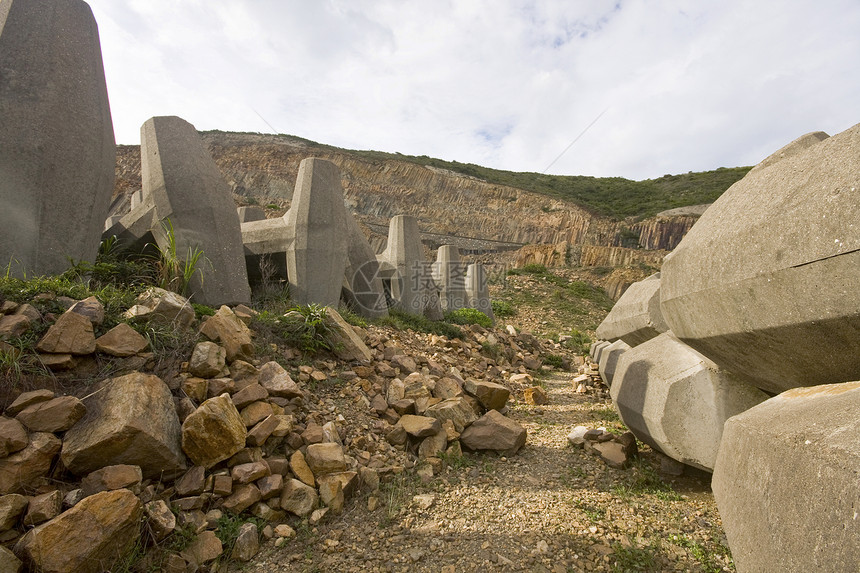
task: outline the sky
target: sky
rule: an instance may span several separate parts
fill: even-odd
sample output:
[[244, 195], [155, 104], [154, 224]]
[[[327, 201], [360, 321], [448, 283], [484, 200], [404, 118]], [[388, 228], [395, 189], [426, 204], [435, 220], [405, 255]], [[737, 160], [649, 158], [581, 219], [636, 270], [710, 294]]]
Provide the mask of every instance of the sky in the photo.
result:
[[178, 115], [199, 129], [289, 134], [338, 147], [422, 155], [507, 170], [568, 175], [617, 176], [638, 180], [686, 172], [754, 164], [804, 133], [821, 130], [833, 135], [860, 122], [860, 0], [88, 0], [98, 25], [117, 144], [138, 144], [140, 126], [152, 116]]

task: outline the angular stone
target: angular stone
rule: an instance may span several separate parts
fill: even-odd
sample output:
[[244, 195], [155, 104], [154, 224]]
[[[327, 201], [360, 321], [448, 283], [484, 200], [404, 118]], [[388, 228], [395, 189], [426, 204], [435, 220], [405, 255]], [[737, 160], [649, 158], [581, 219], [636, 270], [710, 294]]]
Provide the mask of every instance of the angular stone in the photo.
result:
[[442, 319], [441, 305], [438, 294], [438, 288], [433, 279], [431, 265], [425, 259], [416, 217], [405, 215], [396, 215], [390, 219], [387, 249], [377, 257], [380, 263], [380, 276], [390, 284], [390, 294], [394, 301], [394, 307], [413, 315], [426, 316], [432, 320]]
[[417, 438], [424, 438], [438, 433], [441, 428], [441, 424], [438, 419], [427, 416], [403, 415], [396, 425], [403, 428], [408, 435]]
[[217, 558], [223, 553], [223, 547], [221, 542], [213, 531], [202, 531], [180, 555], [188, 562], [192, 564], [196, 568]]
[[600, 361], [598, 367], [598, 371], [605, 385], [611, 387], [617, 367], [618, 360], [623, 353], [632, 347], [623, 340], [619, 339], [604, 348], [601, 354]]
[[245, 562], [250, 561], [260, 550], [259, 533], [256, 524], [247, 521], [240, 526], [231, 557], [241, 562]]
[[[247, 277], [239, 221], [229, 188], [193, 125], [178, 117], [152, 117], [141, 126], [141, 174], [144, 203], [150, 202], [154, 207], [154, 221], [170, 220], [176, 252], [184, 254], [194, 249], [202, 250], [203, 255], [187, 288], [197, 302], [210, 305], [246, 303], [250, 301], [250, 290]], [[161, 223], [151, 230], [160, 249], [170, 248], [170, 239]]]
[[317, 304], [337, 307], [339, 300], [346, 267], [347, 255], [346, 214], [339, 170], [335, 164], [319, 158], [306, 158], [300, 163], [290, 209], [285, 216], [287, 227], [287, 273], [290, 286], [290, 295], [295, 304]]
[[495, 318], [489, 293], [489, 284], [482, 263], [472, 263], [467, 266], [466, 271], [466, 285], [467, 307], [479, 310], [495, 322]]
[[5, 547], [0, 546], [0, 571], [7, 573], [21, 573], [23, 566], [23, 562], [15, 556], [13, 552]]
[[27, 511], [24, 517], [23, 522], [25, 526], [35, 526], [50, 520], [59, 515], [62, 509], [63, 494], [59, 491], [55, 490], [47, 493], [31, 497], [29, 501]]
[[[416, 372], [418, 368], [414, 359], [406, 354], [396, 354], [390, 359], [393, 366], [400, 369], [401, 375], [406, 374], [411, 374]], [[404, 380], [405, 385], [408, 380]]]
[[195, 313], [189, 300], [178, 294], [156, 287], [150, 287], [136, 299], [135, 306], [123, 315], [128, 318], [140, 318], [179, 329], [187, 328], [195, 320]]
[[483, 380], [476, 380], [471, 378], [467, 378], [463, 386], [465, 391], [476, 398], [484, 408], [499, 410], [503, 408], [506, 404], [510, 395], [509, 389], [499, 384]]
[[388, 315], [388, 307], [379, 270], [379, 264], [374, 251], [352, 214], [346, 212], [347, 249], [347, 264], [345, 270], [345, 278], [349, 288], [344, 288], [342, 294], [350, 307], [357, 313], [366, 318], [372, 319]]
[[860, 326], [860, 290], [852, 286], [860, 283], [860, 227], [855, 223], [858, 219], [860, 124], [751, 173], [733, 185], [706, 211], [673, 252], [664, 259], [661, 272], [661, 309], [668, 325], [679, 339], [743, 380], [773, 394], [792, 388], [860, 379], [860, 355], [855, 344]]
[[65, 434], [61, 458], [66, 468], [76, 475], [84, 475], [107, 465], [127, 464], [140, 466], [145, 479], [173, 478], [185, 470], [185, 458], [180, 447], [181, 430], [169, 388], [157, 376], [134, 372], [123, 376], [103, 381], [87, 399], [87, 414]]
[[333, 307], [327, 307], [325, 320], [329, 330], [333, 351], [337, 357], [343, 360], [351, 361], [370, 362], [372, 358], [371, 352], [364, 342], [360, 339], [351, 325], [349, 325]]
[[474, 411], [468, 402], [461, 397], [453, 397], [445, 400], [429, 407], [425, 410], [424, 415], [438, 420], [443, 423], [450, 420], [453, 424], [456, 431], [461, 432], [478, 418]]
[[347, 466], [343, 452], [342, 446], [336, 443], [321, 443], [309, 445], [307, 449], [306, 461], [314, 476], [318, 477], [325, 474], [343, 471]]
[[213, 494], [217, 496], [229, 496], [232, 492], [233, 488], [232, 483], [232, 478], [228, 475], [215, 475], [213, 481]]
[[197, 495], [203, 493], [205, 486], [205, 468], [201, 466], [195, 466], [190, 469], [180, 478], [176, 481], [174, 485], [177, 495], [181, 497]]
[[279, 496], [283, 488], [284, 477], [280, 474], [275, 474], [271, 475], [265, 476], [257, 480], [256, 484], [261, 493], [263, 501], [274, 497]]
[[15, 546], [15, 553], [39, 571], [58, 573], [73, 571], [83, 573], [99, 573], [110, 569], [113, 563], [128, 551], [139, 535], [139, 524], [142, 514], [142, 505], [139, 499], [128, 490], [121, 489], [116, 491], [102, 492], [86, 498], [75, 506], [54, 519], [27, 532]]
[[238, 411], [228, 395], [226, 394], [204, 401], [196, 411], [188, 416], [182, 425], [181, 436], [182, 449], [195, 464], [209, 469], [219, 462], [229, 458], [245, 446], [246, 427]]
[[85, 316], [94, 325], [100, 325], [104, 321], [105, 313], [104, 307], [96, 297], [91, 296], [83, 300], [77, 302], [70, 307], [67, 311]]
[[30, 434], [29, 443], [25, 448], [0, 460], [0, 494], [15, 493], [27, 487], [32, 486], [33, 481], [46, 475], [50, 470], [54, 460], [62, 445], [61, 441], [51, 433], [37, 433]]
[[6, 2], [0, 14], [0, 66], [6, 79], [0, 98], [0, 174], [0, 243], [0, 259], [10, 266], [11, 276], [18, 277], [60, 274], [70, 267], [70, 260], [94, 262], [114, 186], [116, 150], [96, 22], [88, 5], [76, 0], [61, 0], [48, 6], [40, 2]]
[[192, 376], [182, 380], [180, 388], [185, 397], [191, 400], [195, 403], [203, 403], [209, 394], [208, 389], [208, 380]]
[[22, 393], [7, 407], [5, 412], [7, 416], [15, 416], [24, 409], [36, 403], [46, 401], [54, 398], [55, 396], [54, 392], [46, 389], [41, 389]]
[[290, 456], [290, 468], [295, 476], [310, 487], [316, 487], [315, 475], [307, 463], [304, 455], [301, 450], [297, 450]]
[[443, 377], [438, 379], [432, 392], [433, 396], [442, 400], [444, 400], [461, 396], [463, 392], [461, 385], [455, 380], [449, 377]]
[[388, 404], [392, 404], [405, 398], [405, 386], [403, 381], [398, 378], [394, 378], [389, 382], [386, 394], [386, 400]]
[[258, 377], [259, 383], [267, 392], [269, 396], [280, 397], [290, 399], [303, 396], [302, 391], [292, 379], [288, 372], [277, 362], [271, 361], [260, 367]]
[[343, 509], [344, 501], [344, 495], [341, 482], [337, 480], [328, 480], [326, 481], [321, 481], [319, 486], [320, 500], [323, 504], [331, 510], [333, 514], [339, 514]]
[[206, 392], [206, 398], [211, 398], [226, 393], [231, 394], [236, 391], [235, 381], [230, 378], [213, 378], [208, 380]]
[[94, 353], [96, 349], [95, 338], [92, 324], [86, 317], [67, 311], [61, 315], [37, 344], [36, 349], [40, 352], [59, 354], [85, 355]]
[[0, 458], [4, 458], [12, 453], [19, 451], [25, 448], [29, 442], [27, 431], [21, 423], [17, 420], [5, 417], [0, 417]]
[[130, 326], [126, 323], [120, 323], [103, 335], [96, 339], [96, 347], [97, 351], [113, 356], [122, 357], [128, 357], [146, 351], [149, 345], [147, 340]]
[[22, 515], [29, 505], [29, 501], [26, 496], [18, 494], [9, 494], [0, 496], [0, 533], [15, 527]]
[[270, 474], [270, 470], [268, 466], [265, 462], [250, 462], [252, 463], [239, 464], [231, 468], [231, 477], [234, 482], [241, 484], [247, 484], [255, 481]]
[[609, 466], [616, 469], [625, 469], [631, 463], [631, 457], [625, 452], [622, 444], [614, 441], [608, 441], [606, 442], [595, 443], [589, 447], [602, 458], [602, 460]]
[[81, 483], [81, 488], [85, 497], [103, 491], [110, 491], [123, 488], [128, 489], [135, 493], [139, 493], [142, 480], [142, 472], [139, 466], [133, 465], [113, 465], [98, 469], [84, 477]]
[[160, 541], [164, 539], [176, 529], [176, 517], [164, 500], [159, 499], [149, 502], [144, 506], [148, 527], [156, 541]]
[[6, 315], [0, 317], [0, 339], [8, 339], [17, 338], [23, 335], [31, 329], [32, 323], [28, 317], [21, 315]]
[[342, 446], [343, 444], [337, 424], [333, 421], [328, 421], [323, 426], [323, 443], [334, 443]]
[[767, 399], [767, 395], [755, 388], [739, 381], [730, 374], [720, 369], [712, 362], [668, 333], [664, 333], [625, 352], [619, 359], [610, 393], [625, 424], [639, 439], [676, 460], [709, 471], [713, 469], [725, 421], [730, 417], [746, 410]]
[[81, 400], [72, 396], [62, 396], [50, 400], [34, 404], [24, 409], [15, 418], [31, 431], [38, 432], [60, 432], [68, 430], [86, 414], [86, 408]]
[[246, 437], [246, 445], [253, 447], [262, 446], [279, 426], [280, 422], [279, 417], [273, 414], [268, 416], [253, 427], [248, 433]]
[[789, 390], [727, 420], [714, 470], [712, 487], [737, 571], [854, 571], [860, 561], [860, 518], [858, 514], [857, 470], [860, 466], [860, 381]]
[[418, 453], [419, 460], [438, 456], [447, 449], [447, 432], [443, 429], [433, 435], [427, 437], [423, 439], [419, 446]]
[[212, 378], [218, 375], [223, 371], [226, 364], [226, 350], [214, 342], [203, 341], [196, 344], [189, 362], [188, 371], [195, 376], [202, 378]]
[[527, 430], [516, 422], [502, 415], [496, 410], [489, 410], [486, 414], [465, 429], [460, 438], [461, 444], [471, 450], [492, 450], [504, 455], [513, 455], [525, 444], [527, 436]]
[[317, 505], [318, 501], [318, 496], [315, 489], [298, 480], [292, 479], [285, 480], [280, 500], [280, 504], [281, 508], [294, 514], [300, 517], [305, 517], [309, 515]]
[[597, 338], [611, 342], [621, 340], [631, 347], [635, 346], [655, 337], [669, 329], [660, 309], [660, 273], [656, 273], [631, 285], [614, 305], [609, 313], [596, 330]]
[[246, 427], [251, 427], [268, 417], [273, 415], [272, 405], [267, 402], [260, 401], [258, 402], [253, 402], [241, 410], [240, 415]]
[[200, 329], [201, 333], [214, 342], [220, 342], [226, 352], [226, 359], [229, 364], [236, 360], [251, 361], [255, 353], [250, 331], [246, 325], [238, 318], [228, 306], [221, 306], [218, 311], [204, 322]]
[[238, 514], [258, 502], [262, 499], [262, 495], [259, 489], [253, 484], [234, 484], [232, 493], [224, 499], [222, 507], [227, 510], [233, 513]]
[[255, 402], [264, 400], [268, 398], [268, 391], [259, 384], [257, 383], [253, 383], [246, 386], [234, 394], [233, 394], [231, 398], [237, 409], [242, 409]]

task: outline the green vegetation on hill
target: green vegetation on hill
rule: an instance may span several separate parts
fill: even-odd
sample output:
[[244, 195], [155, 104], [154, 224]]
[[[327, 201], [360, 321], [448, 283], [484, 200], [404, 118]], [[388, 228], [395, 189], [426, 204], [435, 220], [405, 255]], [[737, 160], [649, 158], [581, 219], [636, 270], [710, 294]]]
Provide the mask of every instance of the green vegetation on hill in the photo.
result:
[[[480, 179], [488, 183], [508, 186], [545, 195], [560, 200], [572, 202], [596, 214], [620, 220], [628, 217], [645, 218], [670, 209], [713, 202], [729, 187], [744, 176], [752, 167], [720, 168], [716, 170], [675, 175], [665, 175], [659, 178], [640, 181], [635, 181], [619, 177], [566, 176], [497, 170], [472, 164], [441, 160], [423, 155], [415, 156], [368, 150], [347, 150], [290, 135], [279, 134], [280, 138], [312, 147], [353, 154], [371, 161], [395, 160], [439, 168]], [[216, 131], [208, 133], [223, 133]]]

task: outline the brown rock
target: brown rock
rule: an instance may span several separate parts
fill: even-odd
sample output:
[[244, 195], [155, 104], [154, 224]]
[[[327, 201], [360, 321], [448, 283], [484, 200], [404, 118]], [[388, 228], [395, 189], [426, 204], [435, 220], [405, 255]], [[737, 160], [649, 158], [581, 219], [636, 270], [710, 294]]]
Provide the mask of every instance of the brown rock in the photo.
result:
[[56, 354], [38, 353], [38, 358], [41, 364], [51, 371], [54, 372], [62, 372], [71, 370], [77, 368], [80, 361], [80, 357], [69, 354]]
[[456, 431], [461, 432], [478, 418], [468, 401], [461, 397], [454, 397], [442, 401], [427, 408], [424, 413], [425, 416], [434, 418], [443, 423], [446, 421], [451, 421]]
[[88, 399], [86, 415], [65, 434], [61, 458], [66, 468], [76, 475], [85, 475], [104, 466], [124, 464], [140, 466], [145, 478], [171, 478], [185, 471], [185, 457], [180, 447], [181, 430], [170, 390], [157, 376], [133, 372], [123, 376], [102, 381]]
[[220, 496], [229, 496], [232, 492], [232, 478], [228, 475], [215, 475], [213, 481], [213, 494]]
[[248, 433], [246, 437], [246, 445], [253, 447], [262, 446], [273, 433], [280, 426], [280, 418], [276, 415], [270, 415], [255, 425]]
[[392, 357], [390, 360], [392, 364], [395, 368], [399, 368], [402, 374], [408, 374], [416, 372], [418, 368], [414, 359], [407, 355], [403, 354], [399, 354]]
[[96, 339], [96, 347], [97, 351], [113, 356], [122, 357], [128, 357], [146, 351], [149, 345], [147, 340], [130, 326], [126, 323], [120, 323], [103, 335]]
[[372, 358], [370, 350], [356, 333], [352, 326], [347, 323], [335, 309], [327, 306], [325, 322], [329, 328], [333, 351], [341, 360], [352, 361], [370, 362]]
[[415, 438], [424, 438], [438, 433], [441, 429], [441, 424], [438, 419], [426, 416], [406, 415], [401, 417], [397, 424], [403, 428], [407, 434]]
[[85, 355], [94, 353], [96, 349], [93, 326], [89, 319], [79, 314], [67, 312], [60, 316], [38, 343], [36, 349], [40, 352], [59, 354]]
[[250, 561], [259, 551], [260, 547], [258, 530], [256, 525], [250, 522], [246, 522], [240, 527], [231, 556], [232, 558], [242, 562]]
[[330, 509], [334, 514], [338, 514], [342, 512], [345, 500], [341, 482], [337, 480], [326, 480], [320, 482], [319, 489], [319, 493], [320, 499], [324, 505]]
[[148, 525], [156, 541], [160, 541], [165, 538], [176, 529], [176, 517], [164, 500], [159, 499], [147, 503], [144, 507]]
[[464, 387], [465, 391], [476, 398], [486, 409], [490, 409], [499, 410], [505, 406], [510, 395], [510, 391], [505, 387], [499, 384], [483, 380], [477, 380], [470, 378], [465, 380]]
[[544, 405], [548, 403], [548, 397], [545, 391], [540, 386], [535, 386], [524, 389], [524, 398], [526, 403], [532, 405]]
[[236, 360], [230, 364], [230, 376], [236, 383], [237, 389], [241, 389], [248, 384], [254, 382], [258, 382], [258, 371], [255, 366], [243, 360]]
[[236, 391], [236, 388], [234, 380], [230, 378], [213, 378], [208, 380], [206, 398], [211, 398], [225, 393], [232, 394]]
[[15, 493], [26, 487], [31, 486], [36, 479], [47, 475], [57, 454], [60, 450], [62, 443], [57, 437], [50, 433], [37, 432], [31, 435], [28, 445], [23, 449], [5, 458], [0, 460], [0, 494]]
[[18, 307], [13, 314], [26, 316], [33, 324], [42, 320], [42, 316], [38, 309], [37, 309], [29, 303], [25, 303], [18, 306]]
[[230, 308], [224, 305], [201, 326], [200, 332], [212, 341], [221, 343], [225, 350], [227, 362], [231, 363], [236, 360], [250, 361], [253, 357], [255, 352], [249, 329], [233, 312]]
[[63, 396], [34, 404], [24, 409], [15, 417], [30, 430], [38, 432], [60, 432], [68, 430], [83, 417], [86, 412], [86, 408], [81, 400], [72, 396]]
[[290, 468], [295, 476], [304, 483], [311, 487], [315, 487], [316, 483], [314, 474], [307, 462], [301, 450], [296, 450], [290, 458]]
[[247, 385], [233, 395], [232, 400], [237, 409], [241, 410], [248, 405], [254, 402], [265, 400], [268, 398], [268, 394], [267, 390], [257, 383], [252, 383]]
[[212, 378], [219, 375], [224, 369], [226, 364], [226, 349], [213, 342], [204, 341], [196, 344], [189, 361], [189, 372], [193, 375], [202, 378]]
[[139, 535], [139, 522], [142, 515], [142, 505], [135, 495], [127, 490], [122, 489], [114, 491], [98, 493], [83, 500], [75, 506], [54, 519], [27, 532], [15, 546], [15, 553], [34, 568], [45, 573], [99, 573], [110, 569], [115, 561], [127, 552]]
[[7, 416], [14, 417], [21, 411], [33, 404], [53, 399], [55, 396], [54, 392], [46, 389], [41, 389], [22, 393], [7, 407], [5, 412]]
[[232, 512], [238, 514], [262, 499], [262, 495], [259, 489], [253, 484], [234, 484], [232, 493], [224, 499], [222, 507], [227, 510]]
[[280, 500], [281, 508], [301, 517], [305, 517], [311, 513], [318, 503], [318, 496], [315, 489], [298, 480], [292, 479], [285, 480]]
[[492, 450], [504, 455], [513, 455], [524, 445], [527, 437], [526, 429], [516, 422], [504, 416], [495, 410], [489, 410], [485, 415], [466, 428], [461, 435], [460, 441], [462, 445], [471, 450]]
[[8, 339], [17, 338], [23, 335], [31, 329], [31, 320], [24, 315], [5, 315], [0, 317], [0, 339]]
[[270, 396], [281, 397], [289, 399], [302, 396], [302, 391], [292, 379], [287, 371], [277, 362], [271, 361], [260, 367], [258, 377], [259, 384], [266, 389]]
[[94, 325], [100, 325], [104, 321], [105, 313], [104, 307], [96, 297], [91, 296], [83, 300], [75, 303], [68, 309], [68, 312], [72, 312], [85, 317]]
[[0, 532], [7, 531], [15, 526], [28, 506], [29, 502], [28, 498], [23, 495], [17, 494], [0, 495]]
[[279, 496], [283, 488], [284, 478], [282, 474], [271, 474], [263, 477], [257, 480], [256, 484], [261, 493], [263, 501], [274, 497]]
[[240, 415], [227, 394], [204, 401], [195, 412], [188, 416], [182, 425], [182, 449], [195, 464], [208, 468], [230, 457], [245, 446], [246, 434], [246, 427]]
[[461, 396], [463, 392], [462, 388], [458, 382], [452, 378], [448, 377], [443, 377], [437, 380], [433, 392], [433, 396], [442, 400], [444, 400]]
[[240, 415], [246, 427], [250, 427], [273, 415], [272, 405], [264, 401], [257, 401], [250, 404], [241, 409]]
[[419, 446], [418, 455], [419, 459], [424, 459], [432, 457], [439, 457], [440, 454], [446, 450], [448, 440], [447, 439], [447, 433], [444, 429], [440, 429], [436, 434], [424, 438]]
[[185, 560], [198, 568], [202, 565], [219, 557], [223, 552], [223, 547], [221, 542], [213, 531], [203, 531], [197, 536], [185, 550], [179, 553]]
[[208, 380], [192, 376], [183, 380], [181, 384], [181, 390], [186, 396], [196, 403], [202, 403], [208, 397]]
[[29, 442], [27, 431], [19, 421], [4, 416], [0, 418], [0, 458], [6, 457], [10, 454], [21, 450], [25, 448]]
[[591, 442], [591, 450], [598, 454], [604, 462], [611, 467], [617, 469], [624, 469], [629, 465], [631, 460], [629, 456], [625, 453], [623, 445], [614, 441], [606, 442]]
[[231, 470], [231, 477], [234, 482], [241, 484], [247, 484], [255, 481], [270, 474], [270, 470], [268, 466], [265, 462], [253, 462], [234, 466]]
[[29, 526], [35, 526], [50, 520], [59, 515], [62, 509], [63, 494], [59, 491], [55, 490], [50, 492], [32, 497], [30, 498], [27, 510], [23, 520], [24, 525]]
[[175, 482], [174, 487], [178, 496], [182, 497], [202, 494], [205, 488], [205, 468], [201, 466], [195, 466], [190, 469], [180, 478]]
[[85, 497], [103, 491], [110, 491], [123, 488], [131, 490], [134, 493], [139, 493], [142, 480], [143, 480], [142, 471], [138, 465], [120, 465], [106, 466], [88, 474], [81, 482], [81, 488]]
[[23, 562], [16, 557], [12, 551], [3, 546], [0, 546], [0, 571], [7, 573], [21, 573], [23, 566]]
[[313, 422], [309, 422], [305, 430], [301, 435], [303, 441], [306, 445], [321, 443], [323, 440], [323, 427]]
[[126, 318], [141, 318], [161, 324], [183, 329], [191, 325], [195, 318], [195, 314], [190, 302], [180, 295], [157, 287], [151, 287], [139, 296], [134, 307], [125, 313]]
[[342, 446], [336, 443], [322, 443], [309, 445], [307, 449], [306, 461], [311, 470], [316, 477], [326, 474], [343, 471], [347, 468]]

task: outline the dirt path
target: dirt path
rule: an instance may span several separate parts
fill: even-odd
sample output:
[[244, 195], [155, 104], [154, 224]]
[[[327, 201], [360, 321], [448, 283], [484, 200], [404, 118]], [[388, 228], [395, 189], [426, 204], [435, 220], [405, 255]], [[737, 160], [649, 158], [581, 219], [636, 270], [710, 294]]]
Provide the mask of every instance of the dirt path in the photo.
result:
[[[716, 508], [705, 476], [683, 477], [672, 483], [653, 469], [657, 458], [645, 446], [640, 462], [629, 470], [615, 470], [604, 465], [598, 458], [568, 444], [567, 435], [575, 425], [622, 430], [610, 401], [575, 393], [570, 373], [554, 373], [543, 382], [551, 403], [537, 408], [516, 400], [508, 414], [528, 429], [528, 441], [518, 454], [509, 458], [488, 454], [467, 454], [429, 482], [423, 483], [410, 471], [384, 479], [380, 492], [355, 496], [341, 516], [328, 517], [314, 528], [305, 523], [297, 525], [297, 536], [278, 549], [270, 542], [245, 571], [359, 572], [364, 571], [419, 572], [525, 571], [558, 573], [580, 571], [731, 571]], [[379, 498], [379, 508], [368, 510], [369, 495]]]

